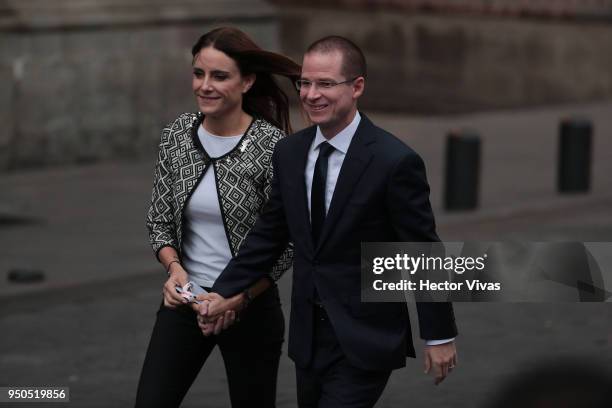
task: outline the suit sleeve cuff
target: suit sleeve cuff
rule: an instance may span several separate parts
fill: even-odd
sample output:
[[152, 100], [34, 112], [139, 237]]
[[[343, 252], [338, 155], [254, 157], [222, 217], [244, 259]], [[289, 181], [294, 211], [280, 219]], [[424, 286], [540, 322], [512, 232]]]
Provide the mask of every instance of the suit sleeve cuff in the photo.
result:
[[428, 346], [432, 346], [444, 344], [449, 343], [455, 340], [455, 337], [452, 338], [436, 340], [426, 340], [426, 345]]

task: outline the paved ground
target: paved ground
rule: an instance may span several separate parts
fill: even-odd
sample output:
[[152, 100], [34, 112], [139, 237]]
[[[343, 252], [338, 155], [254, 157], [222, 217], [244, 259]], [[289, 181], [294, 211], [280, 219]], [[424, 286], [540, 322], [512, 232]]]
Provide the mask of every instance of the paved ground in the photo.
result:
[[[70, 385], [73, 407], [131, 407], [142, 360], [159, 301], [163, 275], [148, 247], [143, 221], [150, 189], [152, 163], [148, 160], [135, 163], [122, 162], [24, 172], [0, 176], [0, 242], [2, 246], [0, 273], [4, 276], [14, 268], [41, 269], [48, 279], [41, 283], [29, 285], [9, 284], [4, 277], [0, 281], [0, 385]], [[425, 118], [372, 114], [374, 120], [404, 138], [425, 157], [441, 236], [445, 240], [506, 239], [612, 241], [612, 136], [612, 102], [528, 111], [501, 112], [457, 117]], [[547, 357], [557, 360], [572, 356], [612, 363], [612, 305], [607, 304], [456, 304], [456, 312], [461, 334], [458, 340], [461, 367], [441, 386], [435, 388], [428, 377], [421, 373], [421, 361], [408, 361], [408, 368], [395, 372], [379, 406], [478, 407], [504, 382], [520, 369]], [[483, 138], [481, 209], [473, 213], [445, 214], [440, 207], [445, 133], [450, 129], [467, 126], [480, 130]], [[577, 113], [592, 117], [596, 128], [592, 193], [581, 196], [560, 197], [554, 192], [556, 145], [558, 118]], [[219, 355], [213, 355], [183, 406], [229, 406], [223, 370]], [[291, 361], [282, 358], [278, 400], [279, 407], [295, 407], [295, 382]], [[291, 280], [289, 275], [280, 282], [283, 302], [288, 304]]]

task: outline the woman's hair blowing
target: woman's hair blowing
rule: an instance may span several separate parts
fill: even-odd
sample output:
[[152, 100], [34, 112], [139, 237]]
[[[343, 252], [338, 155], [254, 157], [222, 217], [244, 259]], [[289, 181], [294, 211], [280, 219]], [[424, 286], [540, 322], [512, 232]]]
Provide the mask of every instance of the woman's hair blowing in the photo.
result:
[[210, 46], [226, 54], [235, 61], [242, 75], [256, 74], [256, 80], [252, 87], [244, 94], [242, 107], [244, 111], [254, 116], [259, 116], [285, 131], [287, 133], [291, 133], [289, 114], [288, 97], [273, 78], [273, 74], [286, 77], [293, 81], [300, 77], [301, 67], [290, 59], [280, 54], [263, 50], [248, 36], [238, 29], [231, 27], [221, 27], [208, 32], [200, 37], [192, 49], [192, 54], [194, 58], [202, 49]]

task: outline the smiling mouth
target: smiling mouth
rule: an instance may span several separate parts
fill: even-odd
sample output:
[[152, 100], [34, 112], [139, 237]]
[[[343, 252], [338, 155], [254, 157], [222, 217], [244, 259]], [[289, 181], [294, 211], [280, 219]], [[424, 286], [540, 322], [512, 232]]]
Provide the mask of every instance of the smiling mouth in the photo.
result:
[[315, 112], [320, 111], [328, 107], [328, 104], [314, 105], [310, 105], [309, 103], [309, 109]]
[[220, 97], [214, 97], [204, 96], [198, 95], [198, 98], [203, 101], [214, 101], [220, 99]]

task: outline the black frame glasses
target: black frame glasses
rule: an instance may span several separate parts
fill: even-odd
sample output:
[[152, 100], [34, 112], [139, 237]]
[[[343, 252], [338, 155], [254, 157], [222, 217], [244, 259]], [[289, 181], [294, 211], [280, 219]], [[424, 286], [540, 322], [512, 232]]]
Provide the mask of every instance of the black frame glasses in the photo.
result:
[[337, 82], [329, 80], [312, 81], [303, 79], [299, 79], [295, 81], [295, 86], [298, 91], [300, 91], [304, 88], [308, 88], [315, 84], [318, 89], [322, 89], [326, 90], [331, 89], [339, 85], [344, 84], [351, 83], [360, 77], [358, 76], [351, 79], [340, 82]]

